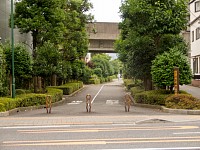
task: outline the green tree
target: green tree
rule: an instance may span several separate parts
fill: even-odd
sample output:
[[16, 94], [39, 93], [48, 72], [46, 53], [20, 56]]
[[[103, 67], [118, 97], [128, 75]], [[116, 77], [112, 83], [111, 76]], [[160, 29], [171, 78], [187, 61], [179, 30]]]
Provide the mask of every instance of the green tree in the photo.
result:
[[[111, 75], [113, 75], [114, 70], [113, 69], [110, 62], [111, 57], [106, 54], [98, 54], [93, 56], [91, 62], [92, 60], [93, 65], [93, 69], [98, 68], [100, 68], [102, 71], [102, 77], [106, 78], [107, 77]], [[98, 71], [98, 76], [100, 76], [99, 72]]]
[[64, 0], [41, 0], [43, 1], [37, 0], [23, 0], [20, 2], [16, 3], [14, 18], [15, 20], [15, 25], [19, 28], [21, 33], [26, 33], [31, 32], [33, 39], [33, 55], [35, 55], [36, 47], [38, 47], [38, 45], [40, 45], [45, 41], [51, 40], [55, 43], [62, 39], [63, 38], [63, 34], [65, 30], [64, 26], [63, 21], [65, 18], [65, 12], [63, 7], [66, 1]]
[[[157, 55], [162, 53], [176, 46], [182, 51], [186, 50], [187, 51], [186, 45], [185, 45], [183, 40], [181, 41], [177, 34], [186, 27], [187, 19], [187, 7], [186, 3], [182, 0], [178, 1], [174, 0], [167, 0], [169, 1], [161, 0], [126, 0], [121, 7], [121, 11], [123, 20], [120, 25], [121, 33], [120, 39], [116, 43], [116, 48], [119, 53], [119, 59], [125, 63], [125, 68], [129, 71], [131, 75], [144, 81], [144, 85], [146, 90], [152, 89], [151, 74], [151, 70], [152, 60], [154, 60]], [[183, 50], [179, 47], [185, 48]], [[165, 42], [164, 39], [168, 39]], [[172, 38], [168, 38], [171, 36]]]
[[[19, 43], [14, 46], [15, 53], [14, 58], [15, 70], [15, 74], [16, 88], [30, 88], [30, 81], [32, 77], [32, 64], [33, 66], [32, 58], [30, 53], [22, 43]], [[4, 48], [6, 56], [6, 62], [7, 66], [6, 71], [7, 69], [7, 74], [11, 76], [11, 72], [12, 66], [11, 67], [12, 61], [12, 52], [10, 47], [11, 47], [9, 42], [7, 42], [4, 46]], [[11, 80], [10, 83], [11, 85]]]
[[6, 82], [6, 63], [5, 56], [2, 44], [0, 44], [0, 96], [4, 96], [8, 94], [8, 90]]
[[77, 59], [81, 59], [81, 58], [85, 57], [88, 50], [88, 42], [89, 44], [86, 28], [87, 23], [92, 19], [91, 15], [85, 13], [92, 7], [91, 3], [88, 2], [88, 0], [72, 0], [67, 2], [65, 7], [68, 9], [65, 9], [66, 17], [64, 21], [64, 25], [66, 29], [65, 34], [64, 32], [63, 51], [63, 55], [65, 60], [69, 61], [73, 61]]
[[61, 55], [60, 51], [58, 49], [54, 44], [49, 41], [47, 42], [45, 42], [43, 46], [39, 47], [36, 53], [36, 57], [34, 61], [34, 74], [43, 78], [43, 86], [45, 89], [46, 82], [45, 84], [46, 79], [47, 79], [51, 80], [50, 76], [51, 77], [56, 74], [58, 74], [59, 70], [59, 66]]
[[172, 49], [171, 48], [169, 52], [165, 52], [162, 54], [157, 56], [155, 60], [154, 59], [153, 64], [151, 68], [151, 73], [153, 78], [153, 82], [159, 87], [164, 87], [169, 86], [172, 91], [174, 84], [174, 79], [173, 68], [175, 67], [179, 67], [179, 78], [180, 76], [179, 83], [180, 85], [187, 84], [191, 83], [192, 74], [191, 71], [187, 58], [176, 48]]

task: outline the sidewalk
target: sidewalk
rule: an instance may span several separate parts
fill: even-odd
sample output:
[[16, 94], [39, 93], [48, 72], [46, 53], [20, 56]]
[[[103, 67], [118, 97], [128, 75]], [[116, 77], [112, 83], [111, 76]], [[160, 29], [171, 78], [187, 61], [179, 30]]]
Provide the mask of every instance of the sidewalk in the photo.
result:
[[183, 90], [187, 92], [197, 98], [200, 99], [200, 88], [198, 87], [196, 87], [188, 85], [182, 85], [184, 86], [180, 86], [180, 90]]

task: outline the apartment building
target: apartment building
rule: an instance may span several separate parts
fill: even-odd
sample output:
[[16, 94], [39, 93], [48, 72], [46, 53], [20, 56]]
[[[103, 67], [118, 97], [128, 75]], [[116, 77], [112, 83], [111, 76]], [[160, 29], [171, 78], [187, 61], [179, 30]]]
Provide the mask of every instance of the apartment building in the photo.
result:
[[200, 0], [192, 0], [189, 2], [190, 8], [190, 33], [191, 51], [191, 64], [192, 72], [194, 76], [194, 79], [192, 83], [193, 85], [200, 86]]
[[[5, 43], [6, 40], [10, 40], [11, 38], [11, 30], [9, 26], [9, 19], [11, 11], [11, 0], [0, 0], [0, 40], [1, 38], [0, 42], [3, 43]], [[14, 29], [14, 39], [15, 43], [23, 42], [24, 43], [27, 45], [27, 48], [31, 49], [31, 47], [32, 39], [31, 34], [20, 34], [18, 29]], [[13, 0], [14, 2], [14, 3], [18, 1]]]

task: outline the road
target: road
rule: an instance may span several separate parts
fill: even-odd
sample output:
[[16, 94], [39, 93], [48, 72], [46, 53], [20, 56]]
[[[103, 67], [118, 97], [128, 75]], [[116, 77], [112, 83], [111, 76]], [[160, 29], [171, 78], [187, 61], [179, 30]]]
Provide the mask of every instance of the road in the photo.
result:
[[[199, 127], [200, 123], [200, 117], [193, 115], [179, 115], [167, 113], [164, 113], [157, 109], [142, 108], [132, 106], [130, 112], [125, 112], [124, 108], [123, 99], [126, 92], [122, 85], [122, 81], [116, 81], [111, 83], [102, 85], [89, 85], [72, 97], [65, 97], [67, 102], [62, 105], [52, 108], [52, 114], [46, 114], [45, 109], [41, 109], [22, 112], [6, 117], [0, 117], [0, 150], [19, 150], [23, 149], [28, 150], [54, 150], [95, 149], [138, 149], [142, 150], [158, 149], [162, 150], [185, 149], [200, 149], [200, 131]], [[87, 113], [85, 107], [85, 98], [86, 94], [91, 94], [93, 102], [91, 113]]]

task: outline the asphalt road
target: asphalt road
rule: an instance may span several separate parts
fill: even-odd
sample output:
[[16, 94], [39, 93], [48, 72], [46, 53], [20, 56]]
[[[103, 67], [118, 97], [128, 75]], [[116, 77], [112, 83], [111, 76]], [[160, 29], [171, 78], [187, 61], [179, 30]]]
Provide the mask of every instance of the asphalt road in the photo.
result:
[[[91, 85], [87, 86], [75, 95], [71, 97], [65, 97], [67, 102], [62, 105], [52, 108], [52, 113], [47, 115], [45, 109], [41, 109], [22, 112], [6, 117], [0, 117], [0, 150], [51, 150], [55, 150], [94, 149], [143, 149], [148, 150], [152, 149], [169, 150], [177, 149], [179, 150], [186, 149], [190, 150], [195, 149], [200, 149], [200, 117], [193, 115], [179, 115], [167, 113], [164, 113], [157, 109], [143, 108], [132, 106], [130, 112], [125, 112], [124, 107], [123, 99], [126, 92], [122, 84], [122, 81], [117, 81], [103, 85]], [[87, 113], [85, 107], [85, 98], [86, 94], [91, 94], [93, 100], [91, 113]]]

